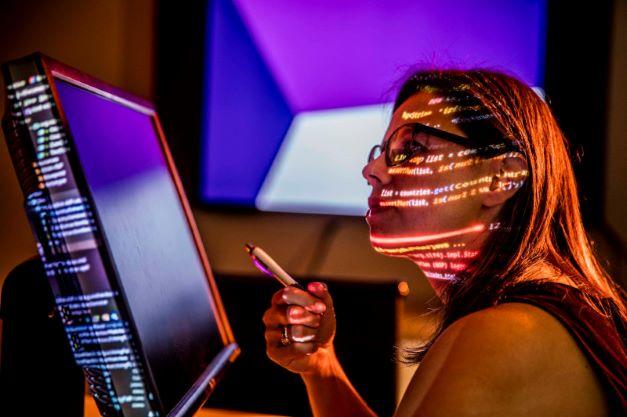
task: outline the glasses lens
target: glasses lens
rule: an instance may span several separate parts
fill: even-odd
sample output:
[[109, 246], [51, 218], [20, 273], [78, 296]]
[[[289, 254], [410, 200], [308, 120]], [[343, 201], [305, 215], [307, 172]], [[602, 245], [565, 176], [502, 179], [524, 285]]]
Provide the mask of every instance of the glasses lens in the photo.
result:
[[388, 159], [392, 166], [398, 165], [408, 161], [418, 154], [424, 153], [427, 149], [418, 139], [420, 131], [412, 127], [403, 127], [394, 133], [390, 138], [388, 142], [387, 149]]
[[381, 154], [381, 145], [375, 145], [370, 151], [368, 158], [368, 162], [370, 162], [378, 158]]

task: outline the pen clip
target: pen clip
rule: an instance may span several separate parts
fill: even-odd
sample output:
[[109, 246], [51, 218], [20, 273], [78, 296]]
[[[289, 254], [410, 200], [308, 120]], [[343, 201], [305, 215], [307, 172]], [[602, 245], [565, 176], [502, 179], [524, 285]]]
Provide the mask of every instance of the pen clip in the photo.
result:
[[249, 244], [245, 244], [245, 248], [254, 265], [263, 273], [267, 275], [272, 277], [277, 278], [276, 276], [265, 263], [256, 256], [253, 254], [254, 246]]
[[262, 272], [272, 277], [276, 278], [275, 274], [271, 271], [270, 270], [265, 263], [264, 263], [254, 255], [253, 254], [249, 254], [254, 265]]

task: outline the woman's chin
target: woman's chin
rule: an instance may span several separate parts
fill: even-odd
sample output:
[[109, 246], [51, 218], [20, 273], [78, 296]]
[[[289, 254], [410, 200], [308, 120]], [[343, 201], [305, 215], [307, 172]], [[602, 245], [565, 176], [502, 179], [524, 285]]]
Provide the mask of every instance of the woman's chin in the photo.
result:
[[407, 235], [408, 231], [403, 226], [391, 221], [384, 221], [384, 219], [378, 218], [365, 219], [369, 225], [370, 237], [381, 238], [398, 238], [396, 237]]
[[388, 236], [392, 234], [389, 231], [389, 227], [386, 227], [387, 225], [371, 217], [366, 217], [366, 221], [369, 227], [370, 233], [371, 236], [375, 235], [380, 236]]
[[381, 238], [393, 238], [410, 234], [412, 234], [414, 227], [410, 228], [402, 222], [397, 213], [386, 214], [371, 214], [366, 216], [365, 219], [369, 227], [371, 237], [372, 235]]
[[389, 229], [391, 224], [395, 221], [393, 219], [398, 219], [398, 214], [395, 207], [387, 207], [383, 208], [379, 207], [375, 207], [368, 210], [365, 216], [365, 220], [369, 225], [371, 230], [376, 229], [378, 233], [382, 233], [385, 229]]

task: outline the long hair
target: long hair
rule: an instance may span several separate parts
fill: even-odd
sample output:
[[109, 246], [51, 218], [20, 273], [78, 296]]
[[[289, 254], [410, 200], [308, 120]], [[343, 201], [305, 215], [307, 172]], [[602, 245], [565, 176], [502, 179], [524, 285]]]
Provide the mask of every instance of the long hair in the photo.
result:
[[584, 300], [590, 307], [604, 315], [624, 323], [627, 316], [625, 293], [606, 273], [597, 259], [583, 225], [574, 173], [569, 154], [567, 141], [548, 105], [534, 90], [514, 77], [500, 72], [484, 69], [467, 70], [418, 70], [402, 84], [394, 105], [395, 110], [413, 94], [436, 85], [445, 93], [463, 90], [480, 103], [491, 116], [491, 122], [504, 138], [515, 141], [527, 160], [528, 176], [522, 187], [503, 205], [495, 221], [505, 226], [487, 237], [481, 256], [475, 259], [461, 275], [459, 280], [447, 285], [441, 296], [442, 304], [436, 311], [439, 315], [438, 326], [429, 339], [420, 346], [401, 349], [396, 359], [407, 364], [419, 363], [439, 335], [456, 320], [470, 313], [498, 304], [501, 296], [510, 286], [537, 278], [529, 276], [534, 267], [546, 264], [567, 275], [581, 291]]

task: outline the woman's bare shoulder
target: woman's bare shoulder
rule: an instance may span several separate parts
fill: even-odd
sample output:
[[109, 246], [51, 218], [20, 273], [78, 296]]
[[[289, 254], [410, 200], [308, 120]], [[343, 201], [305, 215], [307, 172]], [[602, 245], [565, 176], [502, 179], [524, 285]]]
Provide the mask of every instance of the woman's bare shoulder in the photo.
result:
[[397, 412], [398, 417], [418, 416], [425, 417], [451, 415], [495, 415], [536, 415], [602, 416], [606, 406], [601, 388], [587, 360], [566, 328], [554, 317], [540, 308], [524, 303], [506, 303], [467, 315], [453, 323], [434, 343], [413, 377]]

